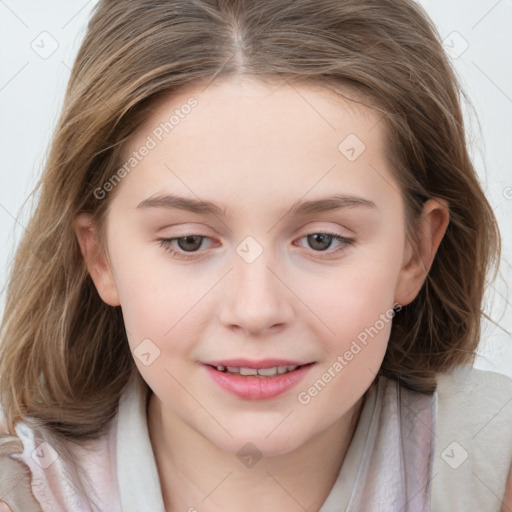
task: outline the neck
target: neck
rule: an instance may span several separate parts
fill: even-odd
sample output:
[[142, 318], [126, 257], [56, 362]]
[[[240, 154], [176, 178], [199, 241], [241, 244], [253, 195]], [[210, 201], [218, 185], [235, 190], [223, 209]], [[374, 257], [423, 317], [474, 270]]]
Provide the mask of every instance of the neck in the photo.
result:
[[337, 478], [354, 433], [364, 401], [364, 396], [341, 418], [321, 433], [313, 437], [296, 449], [279, 456], [263, 457], [255, 464], [242, 464], [235, 454], [220, 449], [180, 420], [164, 411], [161, 402], [155, 395], [151, 394], [148, 405], [148, 427], [159, 475], [166, 512], [188, 511], [227, 512], [243, 510], [248, 512], [264, 510], [268, 512], [287, 510], [299, 512], [305, 510], [318, 511], [327, 498]]

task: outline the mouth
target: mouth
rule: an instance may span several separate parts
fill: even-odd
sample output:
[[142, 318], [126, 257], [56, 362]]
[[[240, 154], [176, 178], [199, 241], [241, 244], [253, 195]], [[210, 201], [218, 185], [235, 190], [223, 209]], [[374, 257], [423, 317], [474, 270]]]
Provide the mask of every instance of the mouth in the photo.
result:
[[275, 360], [255, 361], [242, 360], [237, 360], [207, 362], [202, 365], [206, 370], [212, 380], [222, 389], [239, 398], [250, 400], [258, 400], [275, 398], [295, 388], [300, 381], [304, 379], [316, 362], [303, 363], [296, 361]]
[[258, 377], [263, 378], [274, 377], [287, 374], [303, 367], [314, 364], [312, 361], [311, 363], [301, 364], [281, 365], [262, 368], [258, 368], [246, 366], [236, 366], [214, 365], [207, 365], [219, 372], [246, 377]]

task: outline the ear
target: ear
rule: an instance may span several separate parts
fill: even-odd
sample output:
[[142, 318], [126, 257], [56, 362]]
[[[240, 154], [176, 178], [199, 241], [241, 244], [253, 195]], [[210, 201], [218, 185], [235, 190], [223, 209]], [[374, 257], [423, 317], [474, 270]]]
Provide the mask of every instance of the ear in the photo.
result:
[[118, 294], [110, 264], [106, 256], [100, 249], [100, 240], [97, 226], [93, 223], [91, 214], [80, 214], [73, 223], [73, 227], [83, 256], [90, 275], [100, 296], [104, 302], [112, 306], [119, 306], [120, 302]]
[[402, 305], [406, 305], [413, 301], [419, 292], [433, 263], [435, 255], [449, 224], [449, 209], [448, 204], [444, 199], [434, 198], [425, 202], [422, 214], [417, 226], [418, 248], [414, 248], [411, 241], [407, 238], [403, 254], [403, 265], [400, 272], [395, 293], [395, 302]]

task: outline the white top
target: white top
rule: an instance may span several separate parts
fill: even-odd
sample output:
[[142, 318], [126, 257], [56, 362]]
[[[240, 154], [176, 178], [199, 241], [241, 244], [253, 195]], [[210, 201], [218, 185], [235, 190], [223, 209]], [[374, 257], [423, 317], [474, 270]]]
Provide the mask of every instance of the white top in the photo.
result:
[[[438, 375], [438, 390], [432, 395], [424, 395], [401, 387], [393, 380], [380, 376], [370, 388], [352, 441], [335, 484], [319, 512], [448, 512], [461, 511], [500, 512], [505, 492], [507, 474], [512, 462], [512, 380], [502, 374], [461, 366], [452, 372]], [[70, 478], [71, 468], [63, 455], [59, 456], [52, 446], [57, 447], [53, 437], [45, 430], [22, 423], [17, 426], [17, 433], [22, 443], [23, 453], [17, 454], [7, 438], [0, 438], [0, 501], [4, 500], [14, 512], [98, 512], [165, 512], [156, 465], [147, 429], [146, 400], [141, 378], [138, 374], [129, 383], [121, 399], [118, 414], [111, 423], [108, 432], [97, 440], [80, 445], [69, 443], [70, 450], [78, 457], [92, 487], [83, 482], [77, 488]], [[30, 469], [24, 481], [21, 461]], [[93, 499], [93, 505], [85, 499], [85, 492]]]

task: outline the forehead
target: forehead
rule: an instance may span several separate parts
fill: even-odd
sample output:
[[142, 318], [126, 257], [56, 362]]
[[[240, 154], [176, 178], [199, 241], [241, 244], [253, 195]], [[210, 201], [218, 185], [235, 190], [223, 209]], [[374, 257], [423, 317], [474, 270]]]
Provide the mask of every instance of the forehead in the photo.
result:
[[[169, 95], [155, 103], [149, 117], [123, 148], [122, 159], [126, 162], [151, 139], [151, 149], [137, 162], [129, 180], [134, 193], [143, 186], [148, 192], [158, 192], [164, 185], [205, 196], [212, 189], [217, 196], [220, 191], [226, 196], [247, 193], [247, 199], [257, 200], [278, 190], [298, 198], [317, 185], [325, 191], [335, 185], [343, 185], [341, 192], [351, 193], [389, 185], [392, 179], [384, 161], [385, 147], [385, 130], [378, 113], [369, 107], [348, 99], [318, 85], [290, 84], [284, 81], [269, 83], [238, 77], [182, 89]], [[346, 97], [354, 97], [353, 91], [346, 90]]]
[[[171, 115], [184, 107], [191, 98], [197, 101], [197, 106], [193, 110], [194, 117], [200, 117], [205, 121], [216, 116], [215, 123], [204, 128], [211, 132], [219, 131], [215, 127], [239, 131], [241, 136], [249, 130], [252, 136], [256, 131], [262, 135], [274, 133], [276, 127], [287, 126], [288, 131], [297, 137], [310, 130], [329, 131], [343, 134], [349, 123], [362, 135], [373, 128], [380, 120], [380, 115], [366, 103], [361, 103], [362, 95], [354, 87], [340, 86], [338, 94], [317, 83], [291, 83], [276, 79], [265, 82], [243, 76], [218, 79], [212, 82], [179, 89], [155, 102], [152, 109], [152, 114], [141, 128], [139, 134], [151, 131], [159, 121], [169, 120]], [[286, 134], [281, 132], [280, 143]], [[301, 122], [298, 127], [295, 123], [298, 118]], [[382, 135], [377, 131], [376, 136]]]
[[[265, 82], [243, 76], [229, 78], [225, 78], [181, 88], [156, 100], [152, 106], [150, 115], [131, 140], [149, 134], [162, 122], [169, 121], [173, 113], [180, 115], [172, 123], [172, 138], [187, 129], [187, 125], [200, 117], [201, 122], [215, 121], [203, 126], [194, 126], [194, 131], [198, 132], [206, 131], [211, 136], [221, 128], [229, 128], [231, 132], [237, 131], [241, 137], [248, 132], [253, 136], [257, 131], [261, 136], [270, 135], [282, 126], [286, 126], [289, 133], [299, 138], [311, 130], [336, 133], [335, 140], [349, 128], [359, 131], [361, 136], [372, 129], [380, 120], [380, 114], [366, 104], [361, 103], [362, 94], [353, 87], [339, 86], [340, 93], [336, 93], [317, 83], [292, 83], [276, 79]], [[186, 105], [192, 97], [198, 105], [191, 109]], [[283, 143], [286, 133], [280, 132], [278, 142]], [[379, 137], [381, 130], [377, 130], [373, 136]], [[301, 121], [300, 125], [294, 124], [297, 119]], [[183, 122], [188, 117], [191, 121]], [[129, 148], [135, 144], [128, 144]]]

